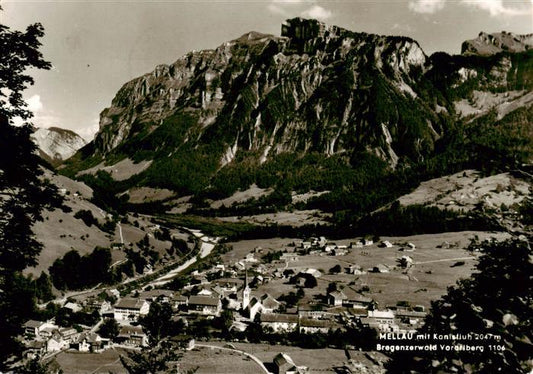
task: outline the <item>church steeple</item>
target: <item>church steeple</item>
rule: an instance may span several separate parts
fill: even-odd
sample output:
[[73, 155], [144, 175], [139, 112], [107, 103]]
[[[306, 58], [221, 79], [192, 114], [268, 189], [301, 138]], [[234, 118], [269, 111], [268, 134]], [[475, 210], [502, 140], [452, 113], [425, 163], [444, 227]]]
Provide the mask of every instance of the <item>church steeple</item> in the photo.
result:
[[248, 284], [248, 279], [247, 270], [245, 267], [245, 283], [243, 288], [242, 301], [242, 308], [245, 309], [249, 304], [250, 300], [250, 296], [251, 290]]

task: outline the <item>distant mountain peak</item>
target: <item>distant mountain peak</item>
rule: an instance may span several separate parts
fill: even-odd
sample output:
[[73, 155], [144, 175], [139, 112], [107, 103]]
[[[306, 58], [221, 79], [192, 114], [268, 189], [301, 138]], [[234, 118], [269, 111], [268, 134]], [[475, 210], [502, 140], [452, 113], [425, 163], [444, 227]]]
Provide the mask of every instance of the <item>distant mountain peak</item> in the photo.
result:
[[491, 55], [505, 51], [516, 53], [526, 51], [533, 47], [533, 34], [524, 34], [522, 35], [503, 31], [501, 32], [489, 34], [485, 32], [480, 32], [477, 38], [465, 41], [462, 45], [461, 53], [466, 55], [470, 54], [481, 55]]
[[48, 128], [38, 128], [32, 135], [32, 137], [39, 149], [42, 157], [54, 164], [58, 163], [69, 158], [76, 153], [76, 151], [85, 145], [86, 141], [81, 136], [70, 130], [57, 127], [52, 127]]

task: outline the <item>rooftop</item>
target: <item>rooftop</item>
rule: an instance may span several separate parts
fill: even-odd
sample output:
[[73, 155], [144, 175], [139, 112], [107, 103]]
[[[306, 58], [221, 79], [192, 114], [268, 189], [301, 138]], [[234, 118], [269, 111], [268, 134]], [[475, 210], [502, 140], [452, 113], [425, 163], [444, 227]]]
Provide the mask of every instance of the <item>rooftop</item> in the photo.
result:
[[272, 314], [261, 314], [261, 322], [274, 323], [298, 323], [299, 319], [297, 315], [289, 314], [280, 314], [274, 313]]
[[194, 295], [189, 298], [189, 305], [197, 305], [214, 306], [218, 306], [219, 302], [219, 299], [214, 297]]
[[128, 298], [123, 298], [115, 305], [115, 309], [138, 309], [140, 310], [143, 305], [146, 301], [140, 299]]

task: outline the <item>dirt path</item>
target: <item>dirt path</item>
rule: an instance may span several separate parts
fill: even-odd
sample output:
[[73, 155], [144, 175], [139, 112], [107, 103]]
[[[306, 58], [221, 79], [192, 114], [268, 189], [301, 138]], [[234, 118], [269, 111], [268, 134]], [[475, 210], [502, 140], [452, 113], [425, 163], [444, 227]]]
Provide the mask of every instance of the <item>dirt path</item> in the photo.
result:
[[450, 261], [469, 260], [477, 260], [477, 257], [471, 256], [467, 257], [460, 257], [445, 259], [434, 260], [428, 261], [416, 262], [412, 263], [415, 265], [432, 263], [445, 262]]

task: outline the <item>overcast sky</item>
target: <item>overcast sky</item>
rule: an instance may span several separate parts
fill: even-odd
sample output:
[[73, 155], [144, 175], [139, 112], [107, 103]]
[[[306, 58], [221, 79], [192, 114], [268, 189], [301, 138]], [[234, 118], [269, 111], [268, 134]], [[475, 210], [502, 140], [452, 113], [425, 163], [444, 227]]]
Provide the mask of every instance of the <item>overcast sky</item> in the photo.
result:
[[35, 115], [33, 123], [41, 127], [55, 126], [71, 129], [89, 139], [98, 128], [99, 113], [108, 106], [118, 89], [129, 80], [153, 70], [157, 64], [172, 63], [188, 51], [212, 48], [252, 30], [279, 35], [282, 21], [297, 16], [317, 19], [355, 31], [409, 36], [417, 40], [428, 55], [436, 51], [459, 53], [462, 41], [476, 37], [480, 31], [495, 32], [503, 30], [522, 34], [533, 33], [533, 0], [355, 0], [333, 1], [288, 0], [252, 1], [125, 1], [75, 1], [0, 1], [4, 10], [0, 15], [0, 23], [22, 31], [30, 23], [41, 22], [45, 29], [42, 51], [46, 59], [53, 63], [53, 70], [34, 72], [36, 84], [26, 91], [25, 96]]

